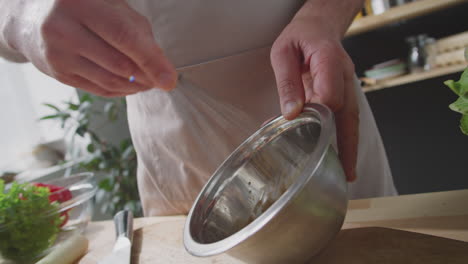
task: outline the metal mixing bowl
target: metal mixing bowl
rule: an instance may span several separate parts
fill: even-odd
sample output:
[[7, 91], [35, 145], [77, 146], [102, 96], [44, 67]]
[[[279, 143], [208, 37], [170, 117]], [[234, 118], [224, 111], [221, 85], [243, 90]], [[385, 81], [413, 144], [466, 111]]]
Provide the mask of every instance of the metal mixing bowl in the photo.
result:
[[347, 207], [347, 185], [343, 170], [331, 143], [335, 141], [335, 127], [332, 113], [327, 107], [317, 104], [308, 104], [298, 118], [291, 121], [279, 117], [271, 121], [260, 129], [237, 148], [216, 171], [200, 193], [189, 213], [184, 230], [184, 244], [187, 251], [196, 256], [209, 256], [222, 253], [226, 253], [249, 263], [300, 263], [306, 261], [320, 250], [335, 236], [342, 226]]

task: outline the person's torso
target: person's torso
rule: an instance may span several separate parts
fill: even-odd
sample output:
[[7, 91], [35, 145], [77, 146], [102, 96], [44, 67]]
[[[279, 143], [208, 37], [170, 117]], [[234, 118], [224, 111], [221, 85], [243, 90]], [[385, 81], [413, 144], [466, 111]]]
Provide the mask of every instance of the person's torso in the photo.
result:
[[[164, 0], [130, 0], [130, 5], [150, 20], [156, 40], [167, 56], [177, 68], [188, 66], [178, 73], [180, 78], [177, 88], [168, 93], [155, 89], [127, 97], [129, 122], [133, 141], [139, 158], [139, 189], [146, 215], [162, 215], [186, 213], [202, 187], [217, 167], [240, 143], [257, 129], [265, 120], [280, 113], [274, 75], [269, 58], [269, 47], [301, 6], [304, 0], [194, 0], [186, 1]], [[363, 135], [379, 140], [376, 128], [372, 127]], [[383, 147], [377, 146], [378, 152], [369, 152], [379, 159]], [[360, 105], [366, 101], [362, 96]]]
[[229, 0], [192, 0], [188, 1], [164, 0], [129, 0], [130, 5], [150, 20], [157, 41], [171, 61], [178, 67], [190, 65], [232, 55], [245, 51], [270, 45], [304, 2], [304, 0], [239, 0], [235, 1]]
[[127, 97], [129, 120], [132, 138], [139, 156], [139, 186], [146, 214], [172, 214], [187, 210], [194, 198], [213, 171], [238, 144], [255, 130], [268, 118], [279, 113], [278, 100], [274, 78], [269, 59], [269, 47], [302, 4], [304, 0], [243, 0], [239, 1], [223, 0], [197, 0], [185, 1], [163, 0], [129, 0], [130, 5], [147, 18], [152, 25], [156, 40], [166, 55], [176, 67], [190, 66], [179, 72], [181, 79], [176, 89], [169, 93], [155, 89]]

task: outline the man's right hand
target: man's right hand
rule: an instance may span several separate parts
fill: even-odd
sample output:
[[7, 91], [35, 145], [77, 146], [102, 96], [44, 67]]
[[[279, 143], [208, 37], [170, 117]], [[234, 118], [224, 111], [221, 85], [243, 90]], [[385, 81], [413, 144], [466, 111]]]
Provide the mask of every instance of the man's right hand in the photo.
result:
[[[98, 95], [108, 97], [129, 95], [155, 87], [167, 90], [174, 88], [176, 84], [177, 74], [173, 66], [167, 59], [155, 41], [151, 26], [146, 18], [135, 11], [123, 0], [0, 0], [0, 32], [5, 43], [0, 43], [15, 52], [20, 53], [44, 73], [64, 83]], [[135, 76], [135, 82], [129, 82], [129, 76]]]

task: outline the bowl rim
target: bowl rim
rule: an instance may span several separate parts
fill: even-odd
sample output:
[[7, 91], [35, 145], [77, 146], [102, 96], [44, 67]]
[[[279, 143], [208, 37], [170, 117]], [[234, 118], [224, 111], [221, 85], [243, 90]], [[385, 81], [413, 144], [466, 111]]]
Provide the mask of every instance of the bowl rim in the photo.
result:
[[94, 182], [94, 178], [95, 174], [92, 172], [79, 172], [81, 173], [76, 173], [66, 177], [57, 178], [46, 181], [43, 183], [50, 184], [73, 178], [82, 178], [82, 179], [72, 183], [70, 186], [62, 186], [65, 188], [51, 193], [51, 195], [62, 192], [68, 190], [73, 191], [73, 189], [80, 185], [86, 184], [87, 185], [91, 184], [91, 190], [84, 193], [74, 197], [67, 201], [60, 203], [58, 213], [62, 212], [82, 203], [93, 197], [97, 191], [97, 186]]
[[[320, 104], [310, 103], [305, 105], [302, 113], [295, 120], [287, 120], [280, 116], [275, 118], [263, 126], [247, 139], [229, 155], [225, 161], [219, 166], [202, 189], [192, 206], [186, 219], [183, 233], [184, 247], [190, 254], [201, 257], [216, 255], [224, 252], [238, 245], [256, 233], [274, 218], [282, 209], [286, 207], [303, 188], [310, 179], [315, 175], [317, 168], [321, 165], [329, 147], [335, 141], [335, 125], [333, 113], [327, 106]], [[294, 121], [305, 115], [311, 115], [319, 120], [321, 128], [316, 147], [311, 154], [309, 160], [316, 162], [311, 162], [305, 167], [303, 171], [281, 196], [264, 212], [247, 225], [235, 233], [221, 240], [211, 243], [200, 243], [194, 240], [191, 234], [190, 229], [193, 215], [200, 202], [201, 198], [213, 191], [210, 187], [215, 184], [225, 168], [234, 160], [238, 158], [239, 153], [247, 146], [261, 141], [264, 134], [272, 129], [279, 129], [285, 126], [277, 126], [278, 123], [298, 125]], [[287, 130], [286, 129], [280, 132], [281, 133]]]

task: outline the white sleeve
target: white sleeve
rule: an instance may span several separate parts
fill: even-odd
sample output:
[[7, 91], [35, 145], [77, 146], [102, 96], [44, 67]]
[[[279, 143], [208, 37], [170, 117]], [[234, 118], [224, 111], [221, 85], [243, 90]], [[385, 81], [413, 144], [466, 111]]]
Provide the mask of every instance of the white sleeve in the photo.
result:
[[[1, 45], [0, 46], [0, 56], [9, 61], [20, 63], [28, 62], [28, 60], [21, 54]], [[2, 41], [1, 36], [0, 37], [0, 43], [5, 43], [5, 41]]]

